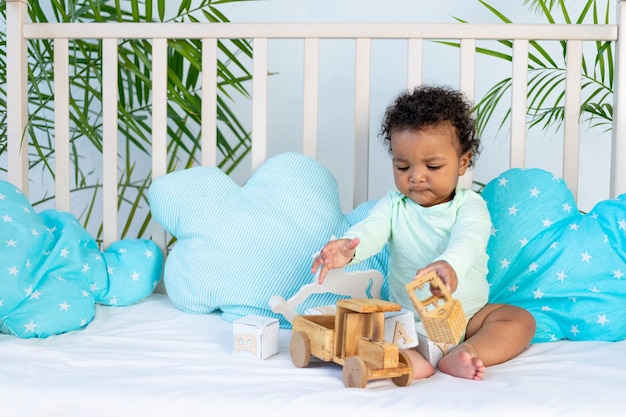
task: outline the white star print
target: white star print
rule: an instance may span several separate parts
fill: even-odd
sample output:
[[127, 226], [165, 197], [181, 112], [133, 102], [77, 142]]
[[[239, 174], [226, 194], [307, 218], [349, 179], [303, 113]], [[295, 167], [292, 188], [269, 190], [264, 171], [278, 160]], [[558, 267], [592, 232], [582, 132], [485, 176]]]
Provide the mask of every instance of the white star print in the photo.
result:
[[546, 227], [550, 227], [553, 223], [549, 218], [545, 218], [547, 219], [542, 220], [543, 226]]
[[87, 273], [90, 269], [89, 265], [87, 264], [83, 264], [82, 272], [85, 273]]
[[39, 299], [39, 298], [42, 293], [40, 291], [36, 290], [30, 294], [30, 299]]
[[68, 248], [63, 248], [61, 251], [61, 252], [60, 256], [66, 258], [67, 258], [67, 257], [69, 253], [70, 252], [66, 249]]
[[590, 291], [596, 293], [600, 293], [601, 291], [595, 286], [591, 288]]
[[127, 249], [125, 248], [120, 248], [118, 251], [119, 254], [125, 254], [127, 251]]
[[575, 338], [580, 331], [577, 325], [572, 325], [570, 330], [571, 334], [572, 332]]
[[34, 330], [37, 325], [31, 320], [30, 323], [24, 325], [27, 332], [34, 332]]
[[576, 223], [572, 223], [574, 224], [570, 224], [569, 229], [571, 230], [578, 231], [579, 227]]
[[564, 272], [564, 270], [561, 271], [556, 273], [557, 275], [557, 280], [563, 282], [567, 276]]
[[547, 306], [542, 306], [541, 309], [543, 311], [552, 311], [552, 310], [549, 306], [545, 305]]
[[0, 193], [0, 200], [4, 200], [5, 199], [5, 195], [4, 195]]
[[508, 182], [508, 181], [505, 177], [501, 177], [499, 180], [499, 185], [502, 186], [506, 186]]
[[619, 230], [626, 230], [626, 219], [622, 219], [618, 222], [619, 226]]
[[617, 269], [619, 270], [613, 271], [613, 278], [615, 278], [619, 280], [624, 276], [624, 273], [621, 272], [621, 269]]
[[598, 319], [597, 323], [601, 324], [601, 325], [603, 328], [605, 324], [609, 322], [609, 321], [606, 316], [606, 314], [602, 314], [604, 315], [598, 315]]
[[500, 261], [501, 267], [506, 269], [510, 265], [510, 261], [509, 261], [505, 258]]
[[571, 213], [571, 211], [572, 207], [567, 203], [563, 203], [565, 204], [562, 204], [563, 211], [565, 211], [569, 213]]
[[517, 215], [519, 209], [515, 207], [515, 205], [513, 205], [513, 206], [508, 208], [509, 214], [510, 215], [518, 216]]
[[149, 250], [146, 250], [144, 253], [144, 255], [148, 258], [152, 258], [153, 256], [153, 252]]
[[17, 243], [17, 242], [12, 239], [11, 239], [7, 241], [6, 240], [7, 247], [16, 247]]
[[3, 221], [6, 223], [7, 222], [12, 222], [12, 217], [8, 215], [4, 215], [3, 217]]
[[541, 292], [540, 288], [537, 288], [537, 290], [533, 291], [534, 297], [534, 299], [541, 299], [545, 294]]
[[530, 190], [530, 196], [536, 198], [537, 198], [539, 194], [541, 191], [536, 188], [538, 187], [534, 187], [534, 188]]
[[592, 256], [588, 254], [588, 251], [583, 252], [585, 253], [581, 253], [581, 262], [585, 262], [589, 263], [589, 262], [592, 257]]
[[527, 238], [525, 237], [521, 240], [519, 240], [520, 244], [520, 247], [524, 247], [528, 242]]
[[556, 250], [559, 243], [560, 242], [554, 242], [550, 245], [550, 249], [552, 249]]
[[498, 232], [498, 228], [497, 230], [496, 228], [492, 226], [491, 229], [491, 236], [496, 236], [497, 232]]
[[31, 229], [31, 234], [36, 237], [39, 237], [39, 233], [36, 228], [32, 228], [34, 229]]
[[133, 274], [132, 272], [131, 277], [133, 282], [138, 281], [139, 281], [140, 277], [140, 274], [135, 271], [133, 271]]
[[9, 275], [12, 275], [17, 276], [19, 272], [19, 270], [15, 267], [17, 266], [11, 266], [13, 267], [9, 268], [8, 267]]
[[114, 296], [115, 297], [112, 297], [109, 301], [110, 305], [117, 305], [118, 299], [118, 298]]
[[519, 287], [514, 284], [515, 285], [512, 285], [509, 289], [510, 292], [516, 292]]
[[538, 267], [540, 266], [534, 262], [530, 264], [529, 268], [529, 272], [537, 272]]
[[69, 310], [70, 305], [65, 301], [61, 304], [59, 304], [60, 308], [60, 310], [66, 311], [70, 311]]

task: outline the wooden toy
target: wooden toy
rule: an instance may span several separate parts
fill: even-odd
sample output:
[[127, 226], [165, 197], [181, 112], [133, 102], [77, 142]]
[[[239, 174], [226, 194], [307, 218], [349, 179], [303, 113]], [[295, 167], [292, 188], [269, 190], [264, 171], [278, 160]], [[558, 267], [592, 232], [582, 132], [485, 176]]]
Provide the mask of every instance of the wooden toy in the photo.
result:
[[265, 359], [279, 352], [279, 324], [277, 319], [260, 316], [250, 315], [233, 321], [233, 354], [248, 356], [260, 359]]
[[[458, 344], [465, 332], [467, 321], [460, 301], [453, 298], [450, 293], [437, 274], [434, 271], [417, 278], [406, 284], [406, 288], [410, 296], [412, 302], [417, 312], [420, 316], [423, 326], [429, 339], [435, 343], [452, 344]], [[439, 288], [443, 295], [439, 296], [433, 295], [424, 300], [420, 300], [415, 293], [416, 289], [422, 289], [426, 282]]]
[[384, 341], [384, 312], [401, 311], [401, 305], [377, 299], [343, 299], [338, 301], [335, 315], [301, 315], [293, 318], [293, 331], [290, 344], [290, 352], [292, 361], [296, 367], [307, 367], [312, 356], [327, 362], [332, 361], [343, 366], [343, 380], [346, 387], [357, 387], [364, 388], [369, 380], [389, 378], [398, 386], [410, 385], [413, 380], [413, 368], [408, 356], [400, 350], [397, 344]]

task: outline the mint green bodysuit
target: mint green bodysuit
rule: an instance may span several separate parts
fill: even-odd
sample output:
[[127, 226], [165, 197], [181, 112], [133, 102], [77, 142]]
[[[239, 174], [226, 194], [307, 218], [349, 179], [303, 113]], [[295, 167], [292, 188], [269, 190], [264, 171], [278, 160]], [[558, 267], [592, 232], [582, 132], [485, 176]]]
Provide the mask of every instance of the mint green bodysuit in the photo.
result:
[[[376, 204], [365, 219], [348, 230], [343, 238], [360, 238], [352, 263], [357, 263], [378, 253], [388, 241], [390, 252], [388, 282], [391, 301], [397, 302], [407, 309], [415, 311], [404, 285], [412, 280], [418, 270], [437, 260], [443, 260], [449, 263], [456, 272], [458, 279], [458, 286], [453, 296], [461, 301], [465, 313], [468, 319], [488, 302], [489, 288], [486, 278], [488, 257], [486, 248], [491, 231], [491, 219], [484, 200], [476, 192], [457, 187], [454, 198], [448, 202], [429, 207], [423, 207], [397, 191], [391, 191]], [[421, 300], [431, 296], [429, 289], [425, 288], [416, 293]]]

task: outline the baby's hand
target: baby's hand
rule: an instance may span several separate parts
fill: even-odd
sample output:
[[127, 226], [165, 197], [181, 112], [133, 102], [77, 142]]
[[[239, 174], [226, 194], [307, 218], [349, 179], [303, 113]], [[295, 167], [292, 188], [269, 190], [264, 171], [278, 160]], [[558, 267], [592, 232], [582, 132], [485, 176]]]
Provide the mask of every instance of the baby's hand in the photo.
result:
[[[455, 271], [446, 261], [436, 261], [417, 271], [416, 277], [423, 275], [432, 271], [436, 272], [451, 294], [457, 289], [458, 283], [458, 279]], [[430, 287], [432, 295], [439, 296], [443, 295], [439, 288], [432, 285]]]
[[321, 265], [320, 273], [318, 277], [318, 283], [322, 284], [328, 271], [331, 269], [338, 268], [345, 266], [353, 259], [356, 248], [360, 242], [358, 238], [353, 239], [340, 239], [329, 241], [320, 252], [319, 256], [314, 260], [311, 271], [314, 274]]

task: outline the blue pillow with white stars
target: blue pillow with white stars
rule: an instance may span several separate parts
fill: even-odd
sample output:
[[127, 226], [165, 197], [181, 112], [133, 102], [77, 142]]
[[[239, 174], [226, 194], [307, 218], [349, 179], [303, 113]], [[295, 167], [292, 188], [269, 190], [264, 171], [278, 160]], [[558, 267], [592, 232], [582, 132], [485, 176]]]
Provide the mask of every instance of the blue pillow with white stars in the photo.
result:
[[[205, 166], [176, 171], [156, 179], [149, 188], [149, 200], [153, 219], [177, 239], [165, 262], [164, 283], [168, 295], [176, 307], [186, 312], [202, 314], [220, 310], [222, 319], [229, 321], [251, 314], [277, 318], [282, 328], [290, 328], [290, 323], [270, 309], [269, 301], [275, 294], [289, 300], [303, 285], [311, 283], [314, 277], [311, 272], [312, 258], [332, 236], [340, 236], [353, 224], [364, 218], [375, 201], [363, 203], [348, 214], [342, 213], [337, 182], [331, 172], [312, 158], [293, 152], [286, 152], [270, 158], [255, 171], [245, 185], [240, 186], [218, 168]], [[387, 271], [387, 249], [377, 255], [345, 270], [379, 270], [384, 277]], [[298, 308], [301, 313], [309, 307], [332, 304], [337, 301], [337, 295], [327, 293], [310, 296]], [[381, 290], [381, 297], [388, 297], [386, 281]]]
[[615, 199], [600, 202], [587, 214], [579, 213], [573, 196], [562, 179], [540, 169], [510, 169], [490, 182], [482, 192], [492, 217], [493, 231], [487, 249], [490, 258], [488, 279], [491, 285], [490, 302], [518, 305], [530, 311], [536, 319], [537, 327], [534, 342], [556, 341], [561, 339], [615, 341], [626, 339], [626, 193]]
[[97, 242], [89, 235], [72, 214], [50, 209], [37, 214], [24, 194], [14, 185], [5, 181], [0, 182], [0, 332], [22, 338], [43, 337], [80, 329], [88, 325], [95, 316], [95, 303], [113, 306], [125, 306], [139, 301], [151, 293], [161, 277], [163, 258], [161, 251], [153, 241], [126, 239], [115, 242], [103, 252], [99, 250]]

